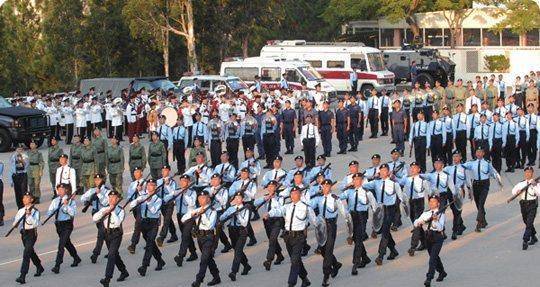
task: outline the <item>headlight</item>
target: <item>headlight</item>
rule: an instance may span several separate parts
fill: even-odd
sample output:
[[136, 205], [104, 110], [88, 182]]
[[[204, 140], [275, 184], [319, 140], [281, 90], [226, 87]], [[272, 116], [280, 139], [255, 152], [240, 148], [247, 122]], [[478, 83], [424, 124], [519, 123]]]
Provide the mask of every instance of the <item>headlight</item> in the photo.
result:
[[22, 127], [22, 123], [18, 120], [14, 120], [12, 123], [12, 127], [18, 128]]

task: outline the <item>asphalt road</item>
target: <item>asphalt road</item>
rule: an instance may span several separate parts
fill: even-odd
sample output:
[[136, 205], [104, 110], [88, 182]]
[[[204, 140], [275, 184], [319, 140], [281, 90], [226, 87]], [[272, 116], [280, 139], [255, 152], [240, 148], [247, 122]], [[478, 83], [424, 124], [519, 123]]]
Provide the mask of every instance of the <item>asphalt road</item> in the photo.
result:
[[[464, 204], [463, 215], [467, 229], [457, 241], [446, 240], [441, 253], [442, 260], [449, 275], [443, 283], [433, 282], [433, 286], [531, 286], [540, 275], [534, 271], [540, 251], [536, 245], [525, 251], [521, 251], [521, 238], [524, 226], [522, 222], [517, 201], [510, 204], [505, 203], [511, 188], [522, 176], [521, 171], [513, 174], [503, 174], [504, 191], [500, 192], [494, 181], [486, 204], [489, 227], [481, 233], [474, 233], [476, 210], [473, 202], [468, 201]], [[31, 264], [26, 286], [100, 286], [99, 279], [103, 277], [106, 259], [100, 256], [96, 265], [88, 260], [95, 243], [96, 230], [90, 215], [80, 213], [81, 207], [79, 203], [79, 213], [75, 220], [75, 229], [71, 238], [84, 262], [75, 268], [69, 266], [72, 261], [67, 252], [59, 276], [49, 271], [53, 266], [56, 253], [57, 237], [53, 223], [48, 223], [40, 228], [36, 249], [46, 270], [39, 279], [32, 277], [35, 269]], [[383, 266], [377, 266], [372, 262], [355, 277], [350, 275], [353, 247], [346, 244], [346, 230], [342, 218], [338, 222], [339, 227], [336, 242], [335, 255], [344, 265], [337, 277], [329, 282], [334, 286], [361, 285], [376, 286], [422, 286], [427, 270], [427, 253], [423, 251], [410, 258], [406, 252], [409, 246], [411, 225], [407, 218], [403, 218], [404, 225], [393, 234], [400, 256], [394, 261], [385, 260]], [[126, 249], [131, 235], [133, 223], [132, 216], [127, 216], [124, 226], [124, 237], [120, 253], [131, 275], [124, 283], [111, 282], [113, 286], [190, 286], [198, 269], [198, 262], [185, 262], [182, 268], [177, 268], [172, 258], [178, 252], [179, 242], [164, 245], [162, 249], [167, 266], [161, 271], [153, 271], [156, 262], [152, 262], [146, 277], [140, 277], [135, 269], [141, 264], [144, 242], [142, 238], [135, 255], [129, 254]], [[288, 257], [281, 266], [273, 266], [270, 272], [265, 271], [262, 265], [266, 252], [267, 242], [261, 220], [253, 223], [258, 242], [256, 246], [246, 248], [246, 253], [253, 270], [246, 276], [238, 276], [237, 282], [231, 282], [227, 276], [233, 256], [232, 252], [225, 254], [217, 253], [216, 261], [220, 270], [223, 283], [218, 286], [285, 286], [290, 266]], [[358, 152], [341, 155], [335, 155], [328, 160], [332, 163], [335, 179], [339, 180], [346, 174], [348, 162], [354, 159], [358, 160], [362, 170], [368, 167], [372, 153], [381, 153], [384, 162], [390, 160], [389, 152], [393, 148], [388, 137], [362, 141]], [[17, 286], [14, 280], [19, 274], [22, 252], [20, 236], [15, 232], [8, 238], [2, 238], [0, 245], [0, 286]], [[322, 279], [322, 257], [311, 252], [303, 259], [313, 286], [320, 286]], [[3, 178], [5, 183], [4, 202], [6, 209], [6, 225], [0, 228], [0, 234], [5, 234], [9, 228], [16, 210], [13, 193], [5, 173]], [[43, 215], [48, 207], [51, 193], [48, 174], [46, 170], [42, 182], [43, 203], [38, 206]], [[370, 239], [365, 242], [369, 257], [373, 260], [376, 256], [379, 240]], [[283, 165], [286, 170], [292, 167], [294, 155], [285, 155]], [[313, 231], [308, 233], [308, 241], [312, 246], [316, 246]], [[7, 164], [10, 154], [2, 153], [0, 160]], [[124, 189], [129, 183], [129, 174], [124, 173]], [[447, 211], [447, 226], [451, 226], [451, 212]], [[294, 154], [301, 154], [298, 143]], [[212, 278], [207, 272], [206, 283]], [[114, 281], [119, 274], [116, 270]], [[46, 157], [46, 147], [42, 151]], [[106, 254], [105, 247], [101, 255]], [[406, 157], [407, 163], [412, 160]]]

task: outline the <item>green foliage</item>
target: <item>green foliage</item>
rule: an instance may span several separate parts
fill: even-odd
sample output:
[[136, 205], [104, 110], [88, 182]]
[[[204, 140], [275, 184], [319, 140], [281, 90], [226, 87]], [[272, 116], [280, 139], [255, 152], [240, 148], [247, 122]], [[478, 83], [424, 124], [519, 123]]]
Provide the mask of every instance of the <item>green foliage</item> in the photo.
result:
[[486, 69], [490, 72], [507, 72], [510, 68], [510, 62], [509, 58], [504, 55], [488, 55], [484, 56], [485, 65]]
[[339, 25], [346, 22], [356, 20], [373, 20], [378, 18], [378, 10], [381, 9], [381, 2], [377, 0], [330, 0], [323, 14], [324, 20], [331, 25]]
[[497, 4], [503, 4], [506, 8], [501, 9], [496, 15], [500, 17], [505, 17], [495, 27], [498, 31], [509, 26], [514, 33], [519, 34], [525, 33], [535, 28], [540, 28], [540, 8], [538, 2], [534, 0], [492, 0]]

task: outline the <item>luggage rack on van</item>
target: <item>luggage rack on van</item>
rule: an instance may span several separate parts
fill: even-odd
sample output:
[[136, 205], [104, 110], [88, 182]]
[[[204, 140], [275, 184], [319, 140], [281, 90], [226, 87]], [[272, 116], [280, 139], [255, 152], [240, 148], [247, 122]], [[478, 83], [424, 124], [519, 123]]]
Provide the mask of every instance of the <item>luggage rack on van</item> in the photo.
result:
[[354, 47], [358, 46], [365, 47], [365, 44], [362, 42], [308, 42], [304, 40], [270, 40], [272, 41], [267, 41], [267, 45], [284, 46], [343, 46]]

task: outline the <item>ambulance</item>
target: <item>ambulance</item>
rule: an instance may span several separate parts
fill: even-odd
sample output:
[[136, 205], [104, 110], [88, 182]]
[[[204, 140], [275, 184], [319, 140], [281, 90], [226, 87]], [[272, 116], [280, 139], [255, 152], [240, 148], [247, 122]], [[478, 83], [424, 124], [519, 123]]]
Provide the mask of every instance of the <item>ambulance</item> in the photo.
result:
[[367, 47], [362, 43], [358, 42], [307, 42], [304, 40], [289, 40], [283, 41], [276, 40], [268, 42], [261, 50], [260, 56], [265, 58], [272, 57], [276, 57], [284, 59], [299, 59], [307, 62], [323, 77], [336, 88], [339, 93], [350, 92], [352, 89], [351, 74], [354, 70], [357, 76], [357, 91], [365, 92], [374, 88], [379, 92], [384, 89], [389, 92], [395, 90], [394, 78], [394, 74], [387, 69], [383, 60], [383, 56], [381, 51], [375, 48]]
[[272, 57], [250, 57], [243, 59], [233, 59], [229, 61], [222, 62], [220, 72], [220, 76], [236, 76], [248, 84], [253, 84], [256, 76], [260, 76], [263, 89], [270, 90], [275, 90], [280, 88], [280, 82], [283, 74], [284, 74], [290, 88], [294, 90], [303, 90], [302, 83], [304, 83], [308, 89], [315, 89], [316, 84], [320, 84], [322, 92], [326, 93], [329, 99], [335, 98], [338, 95], [336, 89], [305, 61], [295, 60], [288, 60]]

